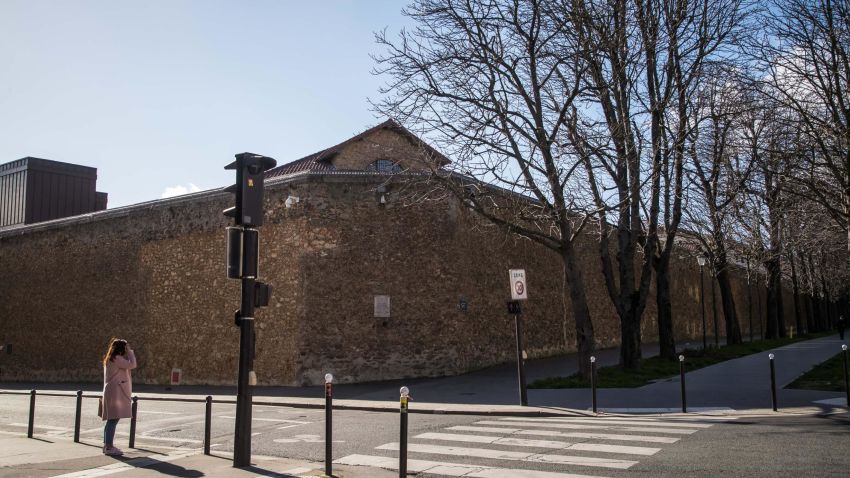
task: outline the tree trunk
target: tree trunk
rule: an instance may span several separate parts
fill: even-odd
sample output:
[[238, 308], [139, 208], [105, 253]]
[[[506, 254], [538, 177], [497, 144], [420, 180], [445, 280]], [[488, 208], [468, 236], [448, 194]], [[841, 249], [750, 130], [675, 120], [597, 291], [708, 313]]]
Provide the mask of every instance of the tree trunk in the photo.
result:
[[748, 318], [749, 340], [752, 343], [754, 338], [753, 331], [753, 315], [752, 292], [752, 286], [750, 283], [750, 279], [749, 272], [748, 270], [747, 277], [748, 305]]
[[763, 340], [765, 337], [763, 326], [763, 322], [764, 316], [762, 306], [762, 297], [761, 278], [760, 273], [757, 277], [756, 286], [757, 310], [757, 315], [759, 330], [760, 340]]
[[717, 277], [715, 273], [712, 277], [712, 284], [711, 288], [712, 302], [713, 327], [713, 331], [715, 346], [715, 348], [719, 348], [719, 327], [717, 313], [717, 306], [716, 289]]
[[672, 302], [670, 297], [669, 254], [663, 255], [658, 259], [659, 263], [656, 268], [656, 288], [657, 318], [659, 349], [659, 357], [673, 359], [676, 355], [675, 343], [673, 331]]
[[624, 304], [623, 313], [620, 318], [621, 328], [621, 332], [620, 365], [625, 369], [630, 369], [635, 370], [639, 368], [641, 356], [641, 335], [640, 330], [641, 314], [638, 313], [638, 293], [634, 292], [631, 296], [631, 300], [626, 299], [629, 304]]
[[816, 291], [810, 297], [813, 312], [814, 324], [815, 324], [814, 329], [819, 332], [824, 330], [823, 325], [821, 310], [821, 303]]
[[734, 298], [728, 271], [725, 265], [718, 273], [717, 279], [721, 297], [725, 320], [726, 334], [726, 345], [742, 343], [741, 332], [736, 313]]
[[783, 312], [781, 275], [780, 262], [777, 256], [773, 255], [765, 264], [768, 271], [767, 317], [766, 338], [771, 339], [785, 337]]
[[813, 287], [804, 254], [801, 251], [798, 255], [801, 277], [805, 292], [802, 297], [802, 305], [805, 318], [806, 330], [809, 332], [817, 332], [817, 327], [814, 318], [813, 305], [812, 301]]
[[798, 282], [798, 278], [796, 270], [796, 262], [794, 258], [795, 255], [793, 251], [789, 255], [793, 292], [795, 321], [798, 334], [802, 334], [806, 330], [803, 323], [803, 319], [800, 312], [800, 295]]
[[590, 366], [590, 358], [595, 350], [595, 343], [594, 332], [581, 271], [578, 266], [575, 259], [575, 252], [571, 244], [566, 244], [562, 256], [564, 268], [565, 280], [569, 290], [570, 301], [575, 322], [578, 369], [580, 376], [584, 379], [589, 379], [591, 371]]
[[823, 269], [825, 261], [821, 261], [820, 277], [822, 292], [823, 290], [823, 301], [822, 310], [824, 313], [824, 330], [831, 330], [833, 326], [833, 323], [831, 311], [831, 300], [828, 288], [828, 285]]

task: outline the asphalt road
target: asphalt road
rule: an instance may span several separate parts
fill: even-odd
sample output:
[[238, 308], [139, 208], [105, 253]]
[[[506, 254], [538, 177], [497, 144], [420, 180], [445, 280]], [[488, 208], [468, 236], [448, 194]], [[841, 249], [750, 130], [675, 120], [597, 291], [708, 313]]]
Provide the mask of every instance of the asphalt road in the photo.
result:
[[[850, 414], [839, 408], [834, 414], [796, 415], [791, 412], [765, 415], [739, 415], [719, 418], [693, 415], [674, 417], [642, 416], [541, 419], [537, 418], [410, 414], [409, 470], [431, 470], [418, 476], [456, 476], [515, 477], [532, 478], [669, 476], [682, 477], [809, 477], [850, 476]], [[324, 460], [324, 410], [255, 406], [253, 426], [253, 454], [302, 459], [320, 462]], [[334, 414], [334, 459], [353, 464], [394, 466], [398, 462], [399, 414], [336, 410]], [[204, 403], [140, 401], [136, 442], [138, 447], [201, 449], [204, 426]], [[73, 436], [75, 398], [38, 396], [36, 408], [35, 436]], [[29, 396], [0, 395], [0, 433], [26, 435]], [[214, 404], [211, 445], [219, 452], [232, 450], [235, 405]], [[83, 400], [82, 441], [95, 444], [101, 443], [102, 423], [95, 413], [97, 404], [95, 399]], [[130, 420], [121, 420], [116, 445], [126, 444]]]

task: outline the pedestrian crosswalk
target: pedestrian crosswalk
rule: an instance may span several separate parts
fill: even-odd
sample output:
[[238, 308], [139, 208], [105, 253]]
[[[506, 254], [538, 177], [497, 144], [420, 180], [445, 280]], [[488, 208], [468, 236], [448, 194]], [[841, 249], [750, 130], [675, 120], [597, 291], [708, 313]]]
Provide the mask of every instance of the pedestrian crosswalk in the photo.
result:
[[[659, 417], [504, 417], [497, 419], [482, 419], [467, 425], [448, 426], [440, 430], [414, 434], [408, 440], [407, 471], [433, 476], [491, 478], [604, 478], [605, 471], [627, 470], [638, 464], [640, 459], [651, 456], [663, 451], [663, 446], [673, 444], [711, 427], [720, 421], [734, 419], [726, 417], [663, 418]], [[338, 459], [334, 463], [398, 470], [400, 443], [393, 442], [377, 446], [372, 455], [354, 454]]]

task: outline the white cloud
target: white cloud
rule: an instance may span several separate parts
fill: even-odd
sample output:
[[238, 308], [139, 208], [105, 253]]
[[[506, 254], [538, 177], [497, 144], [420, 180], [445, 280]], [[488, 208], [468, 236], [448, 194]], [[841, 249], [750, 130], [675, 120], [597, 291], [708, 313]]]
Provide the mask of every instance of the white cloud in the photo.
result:
[[188, 186], [179, 185], [168, 187], [167, 186], [161, 195], [161, 198], [167, 198], [187, 194], [197, 192], [201, 190], [200, 188], [192, 183], [189, 183]]

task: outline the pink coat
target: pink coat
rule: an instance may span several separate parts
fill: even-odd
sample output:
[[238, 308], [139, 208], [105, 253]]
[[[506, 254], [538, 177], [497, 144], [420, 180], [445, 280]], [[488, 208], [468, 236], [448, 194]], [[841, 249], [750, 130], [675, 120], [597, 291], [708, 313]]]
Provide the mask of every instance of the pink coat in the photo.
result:
[[132, 414], [131, 406], [132, 386], [131, 370], [137, 367], [136, 359], [133, 350], [128, 350], [126, 356], [116, 356], [104, 366], [103, 413], [102, 419], [131, 418]]

